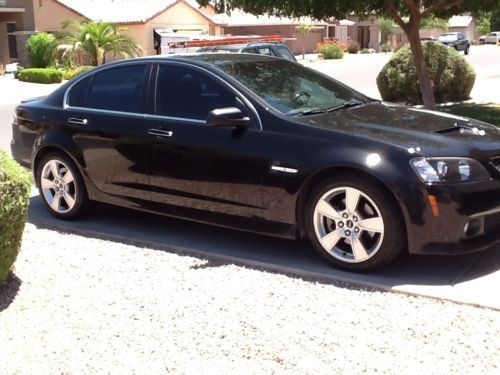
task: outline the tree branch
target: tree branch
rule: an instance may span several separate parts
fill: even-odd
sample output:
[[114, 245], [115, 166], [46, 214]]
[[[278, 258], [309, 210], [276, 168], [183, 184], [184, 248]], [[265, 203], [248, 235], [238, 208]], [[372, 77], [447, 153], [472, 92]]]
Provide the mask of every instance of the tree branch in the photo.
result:
[[429, 14], [440, 10], [449, 9], [453, 7], [457, 6], [463, 3], [465, 1], [463, 0], [455, 0], [451, 2], [445, 1], [446, 0], [442, 0], [426, 8], [422, 13], [422, 18], [426, 18]]
[[412, 0], [405, 0], [405, 3], [408, 8], [411, 15], [414, 16], [418, 14], [420, 10], [417, 4]]
[[407, 23], [405, 23], [397, 11], [394, 0], [390, 0], [387, 5], [387, 12], [402, 29], [405, 30]]

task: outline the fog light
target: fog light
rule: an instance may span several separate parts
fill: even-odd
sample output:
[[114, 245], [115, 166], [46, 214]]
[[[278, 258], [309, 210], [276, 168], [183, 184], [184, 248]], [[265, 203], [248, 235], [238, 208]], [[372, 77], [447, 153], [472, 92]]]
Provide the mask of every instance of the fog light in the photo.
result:
[[473, 219], [466, 222], [466, 223], [464, 227], [464, 234], [469, 237], [472, 237], [477, 235], [480, 233], [482, 225], [482, 221], [479, 219]]

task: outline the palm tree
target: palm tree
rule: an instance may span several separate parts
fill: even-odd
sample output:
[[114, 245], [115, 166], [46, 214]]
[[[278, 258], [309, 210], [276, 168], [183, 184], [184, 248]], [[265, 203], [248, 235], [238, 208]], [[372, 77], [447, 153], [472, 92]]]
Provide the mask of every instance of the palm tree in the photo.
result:
[[305, 57], [305, 46], [306, 38], [310, 33], [312, 29], [312, 25], [303, 23], [301, 23], [297, 28], [297, 32], [301, 37], [302, 35], [302, 58], [304, 61]]
[[108, 22], [93, 22], [85, 20], [80, 21], [74, 20], [68, 20], [63, 22], [63, 31], [60, 35], [61, 41], [72, 45], [73, 52], [80, 50], [90, 58], [92, 65], [100, 65], [106, 62], [106, 53], [114, 53], [115, 56], [127, 58], [139, 56], [143, 54], [143, 50], [130, 36], [126, 35], [127, 29], [120, 27], [115, 24]]

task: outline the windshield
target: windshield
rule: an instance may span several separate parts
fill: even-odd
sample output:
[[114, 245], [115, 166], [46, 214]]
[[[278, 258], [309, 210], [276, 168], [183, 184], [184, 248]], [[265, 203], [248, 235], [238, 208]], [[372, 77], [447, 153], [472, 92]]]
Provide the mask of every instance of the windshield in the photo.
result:
[[345, 87], [337, 82], [301, 65], [281, 59], [268, 59], [253, 61], [226, 61], [215, 64], [220, 68], [246, 86], [275, 109], [284, 114], [295, 115], [304, 114], [311, 114], [323, 111], [331, 110], [367, 101], [367, 98]]
[[441, 34], [443, 35], [439, 36], [439, 40], [453, 40], [457, 39], [457, 34]]

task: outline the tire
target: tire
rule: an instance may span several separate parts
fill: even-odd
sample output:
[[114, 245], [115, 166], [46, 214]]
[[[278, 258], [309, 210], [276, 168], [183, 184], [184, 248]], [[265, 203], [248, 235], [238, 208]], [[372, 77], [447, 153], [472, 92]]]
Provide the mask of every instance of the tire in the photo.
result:
[[352, 176], [344, 178], [327, 180], [313, 191], [310, 196], [305, 211], [305, 229], [310, 242], [317, 252], [333, 265], [344, 269], [358, 271], [369, 271], [382, 267], [396, 258], [406, 245], [406, 238], [404, 220], [396, 203], [378, 183]]
[[59, 219], [70, 220], [75, 219], [80, 217], [88, 211], [90, 204], [86, 188], [82, 177], [78, 169], [74, 163], [69, 157], [62, 153], [56, 152], [51, 152], [44, 156], [37, 165], [36, 176], [36, 183], [39, 190], [41, 199], [51, 214]]
[[467, 46], [464, 52], [465, 55], [469, 55], [470, 50], [470, 46]]

